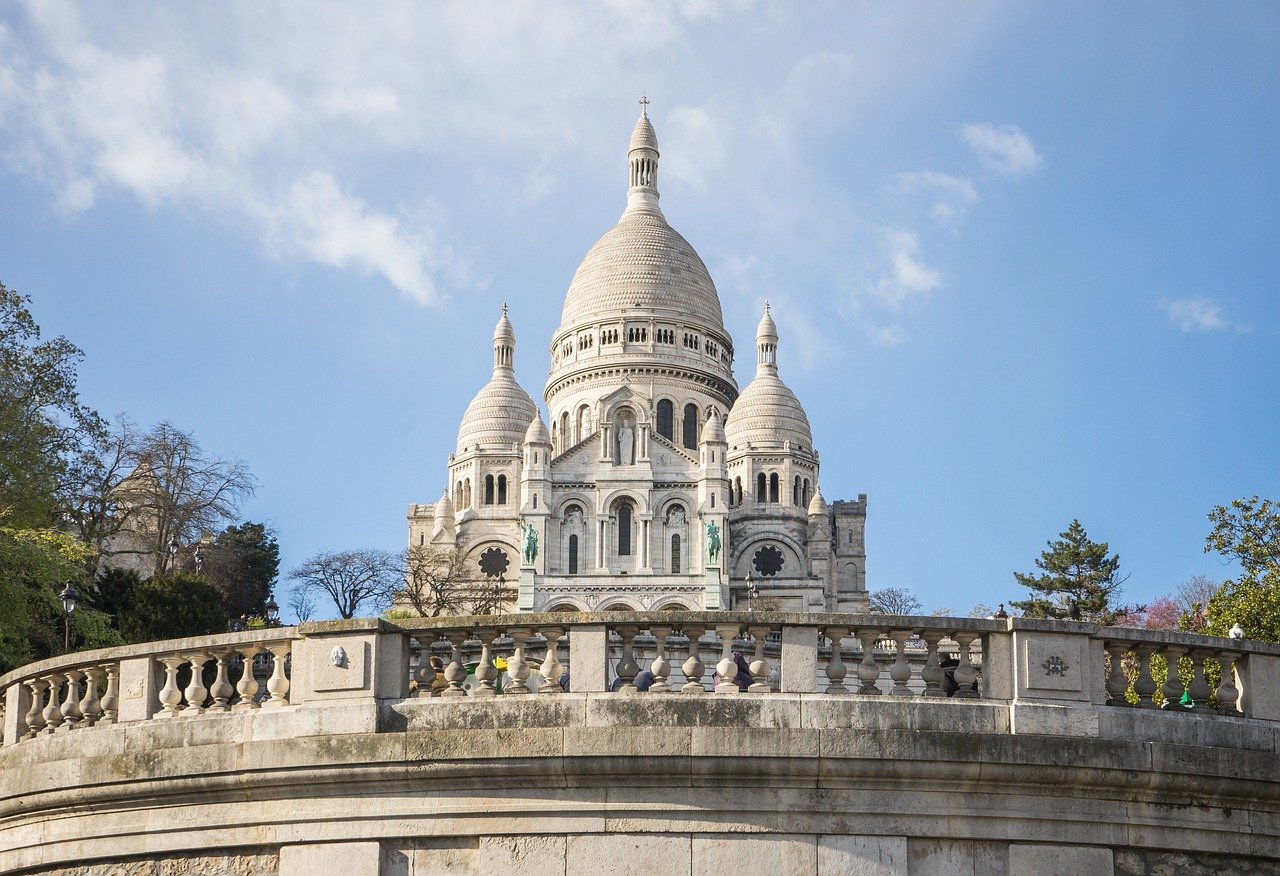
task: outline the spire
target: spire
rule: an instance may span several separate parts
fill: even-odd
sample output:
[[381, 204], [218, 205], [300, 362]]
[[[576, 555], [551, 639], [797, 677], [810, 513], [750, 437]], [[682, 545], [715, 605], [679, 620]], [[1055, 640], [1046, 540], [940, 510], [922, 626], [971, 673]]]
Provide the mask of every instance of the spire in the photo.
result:
[[757, 370], [757, 375], [764, 373], [777, 373], [776, 355], [778, 342], [778, 334], [776, 325], [771, 317], [770, 304], [766, 301], [764, 307], [764, 313], [757, 329], [757, 349], [758, 353]]
[[633, 130], [628, 150], [629, 168], [629, 182], [628, 203], [623, 217], [636, 212], [661, 213], [658, 204], [657, 180], [659, 152], [656, 134], [647, 114], [648, 98], [643, 96], [641, 102], [642, 112]]
[[515, 338], [514, 329], [507, 315], [508, 307], [505, 302], [502, 306], [502, 315], [495, 328], [493, 337], [494, 357], [494, 372], [496, 376], [499, 372], [513, 373]]

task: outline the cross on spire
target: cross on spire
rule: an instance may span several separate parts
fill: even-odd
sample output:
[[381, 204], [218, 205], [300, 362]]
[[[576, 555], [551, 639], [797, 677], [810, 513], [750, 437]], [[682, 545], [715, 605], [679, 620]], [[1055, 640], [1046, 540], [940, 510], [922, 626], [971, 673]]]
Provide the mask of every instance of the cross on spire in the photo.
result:
[[647, 107], [650, 102], [647, 97], [647, 95], [642, 94], [642, 97], [639, 102], [642, 107], [642, 115], [647, 117]]

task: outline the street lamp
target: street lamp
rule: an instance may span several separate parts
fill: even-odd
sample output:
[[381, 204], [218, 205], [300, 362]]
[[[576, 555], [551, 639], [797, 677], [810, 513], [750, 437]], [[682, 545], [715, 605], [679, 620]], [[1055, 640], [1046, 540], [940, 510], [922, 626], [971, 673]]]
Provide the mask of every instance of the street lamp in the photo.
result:
[[171, 539], [168, 545], [168, 571], [173, 571], [176, 565], [176, 560], [179, 547], [179, 543], [176, 534]]
[[266, 625], [269, 627], [276, 627], [280, 625], [279, 616], [279, 607], [275, 601], [272, 593], [269, 593], [268, 599], [264, 606], [266, 614]]
[[494, 608], [495, 614], [501, 605], [501, 598], [505, 588], [505, 574], [500, 572], [493, 586], [493, 592]]
[[749, 610], [754, 610], [754, 601], [759, 597], [759, 589], [756, 583], [752, 572], [748, 571], [745, 579]]
[[64, 609], [64, 653], [69, 652], [69, 632], [70, 618], [80, 598], [71, 581], [67, 581], [63, 589], [59, 595]]

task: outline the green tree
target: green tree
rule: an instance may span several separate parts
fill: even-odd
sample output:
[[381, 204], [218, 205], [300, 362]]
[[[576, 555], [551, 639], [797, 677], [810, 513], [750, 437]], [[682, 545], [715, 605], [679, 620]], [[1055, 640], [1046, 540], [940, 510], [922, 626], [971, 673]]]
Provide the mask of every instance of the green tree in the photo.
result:
[[1207, 515], [1214, 528], [1206, 539], [1205, 552], [1215, 551], [1240, 563], [1242, 573], [1238, 580], [1227, 580], [1209, 600], [1205, 615], [1204, 632], [1224, 637], [1234, 624], [1239, 623], [1247, 638], [1280, 642], [1280, 503], [1254, 496], [1235, 500], [1228, 506], [1217, 506]]
[[228, 615], [233, 618], [248, 617], [265, 617], [265, 604], [277, 584], [279, 569], [279, 546], [273, 532], [261, 523], [246, 522], [242, 524], [228, 527], [217, 535], [211, 544], [199, 546], [200, 571], [222, 593]]
[[129, 614], [122, 619], [121, 632], [125, 640], [132, 643], [226, 632], [230, 625], [221, 592], [203, 576], [188, 571], [150, 577], [135, 589]]
[[1017, 582], [1031, 591], [1030, 599], [1010, 602], [1012, 606], [1021, 609], [1026, 617], [1079, 620], [1111, 625], [1132, 613], [1134, 609], [1117, 605], [1124, 579], [1119, 576], [1120, 556], [1111, 554], [1108, 543], [1092, 542], [1077, 518], [1056, 541], [1047, 542], [1047, 548], [1035, 562], [1041, 574], [1013, 573]]

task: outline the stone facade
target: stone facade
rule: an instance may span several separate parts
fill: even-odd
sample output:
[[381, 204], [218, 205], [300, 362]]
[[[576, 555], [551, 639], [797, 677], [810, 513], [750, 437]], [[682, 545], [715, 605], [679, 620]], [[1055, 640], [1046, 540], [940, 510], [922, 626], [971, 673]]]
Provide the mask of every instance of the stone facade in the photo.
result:
[[[520, 611], [622, 609], [728, 609], [748, 605], [748, 592], [759, 594], [758, 608], [797, 612], [866, 610], [865, 497], [826, 504], [819, 488], [819, 458], [803, 406], [778, 375], [778, 332], [767, 304], [756, 335], [756, 376], [740, 393], [733, 373], [734, 343], [726, 330], [716, 287], [697, 252], [669, 225], [659, 206], [657, 134], [643, 113], [632, 135], [628, 156], [630, 188], [623, 217], [587, 253], [570, 284], [550, 350], [551, 366], [543, 397], [551, 426], [514, 377], [515, 333], [505, 305], [493, 339], [493, 375], [466, 409], [448, 466], [448, 485], [439, 501], [408, 506], [409, 546], [457, 552], [461, 573], [494, 582], [510, 582], [506, 607]], [[529, 531], [536, 536], [537, 555], [524, 556]]]

